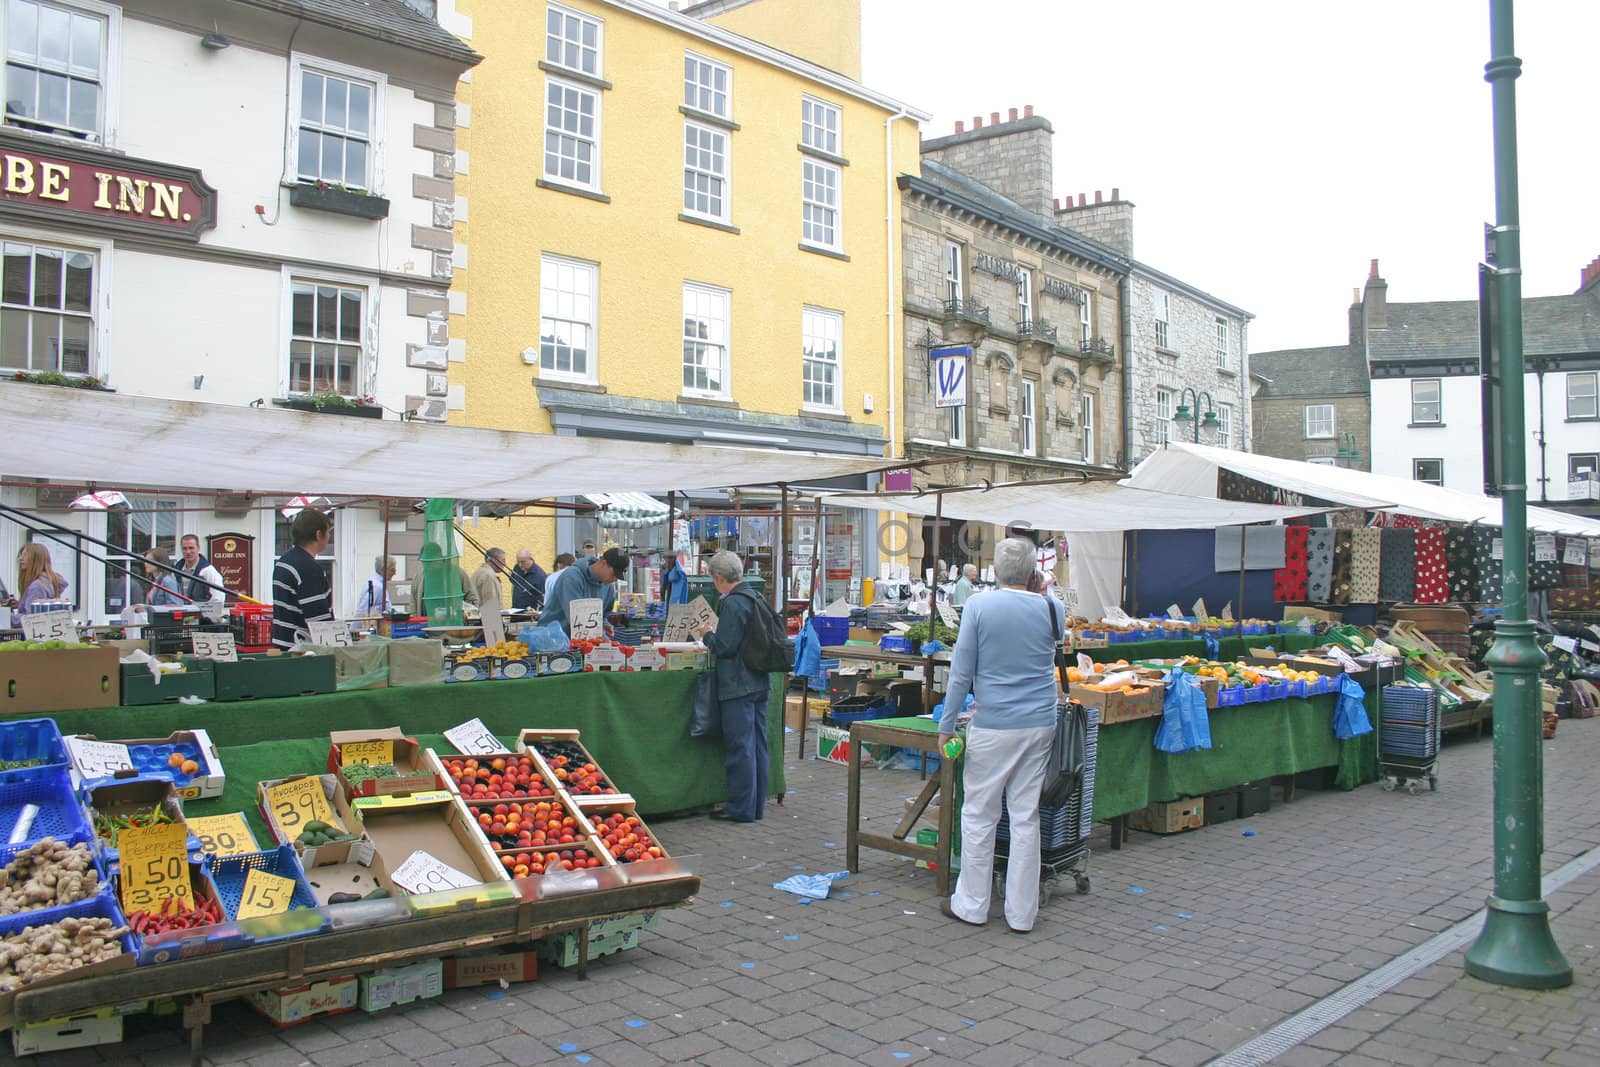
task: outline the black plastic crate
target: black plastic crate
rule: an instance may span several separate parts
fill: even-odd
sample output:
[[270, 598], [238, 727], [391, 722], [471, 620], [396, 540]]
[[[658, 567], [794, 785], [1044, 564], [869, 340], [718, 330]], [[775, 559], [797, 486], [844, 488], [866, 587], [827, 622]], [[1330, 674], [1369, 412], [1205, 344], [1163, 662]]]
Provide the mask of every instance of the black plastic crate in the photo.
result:
[[1337, 767], [1323, 767], [1296, 773], [1293, 777], [1293, 784], [1297, 790], [1326, 790], [1334, 788], [1337, 775]]
[[1206, 827], [1239, 818], [1239, 794], [1233, 790], [1226, 790], [1205, 795], [1205, 807], [1204, 820]]
[[1270, 779], [1256, 782], [1242, 784], [1237, 788], [1238, 818], [1245, 818], [1268, 811], [1271, 806], [1271, 784]]

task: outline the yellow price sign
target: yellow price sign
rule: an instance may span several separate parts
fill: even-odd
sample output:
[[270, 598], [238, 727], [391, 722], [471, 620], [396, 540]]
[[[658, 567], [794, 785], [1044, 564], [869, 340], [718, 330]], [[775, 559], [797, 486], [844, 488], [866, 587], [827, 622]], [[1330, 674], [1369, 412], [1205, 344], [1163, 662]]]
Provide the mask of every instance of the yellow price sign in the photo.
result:
[[297, 838], [307, 822], [318, 821], [342, 827], [341, 823], [332, 811], [325, 794], [320, 776], [309, 776], [276, 784], [265, 789], [266, 806], [270, 817], [289, 839]]
[[293, 879], [276, 875], [257, 869], [252, 869], [246, 879], [235, 919], [241, 920], [263, 916], [281, 914], [289, 910], [296, 885]]
[[189, 830], [199, 839], [202, 851], [220, 856], [229, 856], [259, 851], [256, 841], [242, 813], [235, 812], [223, 815], [188, 819]]
[[394, 764], [394, 740], [373, 740], [347, 743], [341, 746], [340, 762], [343, 767], [353, 764]]
[[193, 908], [194, 900], [187, 859], [186, 841], [188, 832], [184, 823], [169, 823], [125, 830], [118, 836], [121, 870], [121, 896], [124, 912], [155, 912], [170, 899], [176, 898], [184, 908]]

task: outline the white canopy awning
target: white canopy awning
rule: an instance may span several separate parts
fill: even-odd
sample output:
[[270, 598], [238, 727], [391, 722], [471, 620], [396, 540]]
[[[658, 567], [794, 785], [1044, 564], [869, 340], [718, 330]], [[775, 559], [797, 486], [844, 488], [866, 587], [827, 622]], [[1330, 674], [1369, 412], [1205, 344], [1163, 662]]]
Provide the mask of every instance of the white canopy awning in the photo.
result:
[[626, 493], [589, 493], [583, 495], [599, 509], [592, 515], [601, 525], [613, 528], [639, 528], [661, 524], [667, 520], [669, 513], [667, 504], [643, 493], [630, 492]]
[[8, 473], [62, 483], [123, 487], [154, 486], [285, 495], [434, 497], [507, 502], [580, 495], [603, 487], [609, 493], [645, 493], [824, 481], [884, 469], [885, 459], [721, 446], [676, 445], [462, 427], [128, 396], [90, 390], [7, 384], [0, 386], [0, 425], [6, 432], [2, 466]]
[[[1351, 507], [1399, 512], [1419, 517], [1459, 523], [1502, 524], [1502, 503], [1497, 499], [1391, 476], [1174, 441], [1147, 457], [1121, 485], [1194, 497], [1217, 497], [1219, 469], [1225, 469], [1281, 489]], [[1528, 528], [1539, 531], [1600, 537], [1600, 521], [1543, 508], [1528, 507]]]
[[933, 517], [937, 509], [944, 517], [999, 526], [1023, 525], [1036, 529], [1068, 533], [1113, 532], [1146, 529], [1202, 529], [1279, 520], [1327, 510], [1323, 508], [1295, 508], [1226, 501], [1130, 487], [1110, 482], [1093, 482], [1081, 484], [1015, 484], [991, 489], [943, 493], [942, 508], [933, 494], [833, 495], [825, 498], [830, 503]]

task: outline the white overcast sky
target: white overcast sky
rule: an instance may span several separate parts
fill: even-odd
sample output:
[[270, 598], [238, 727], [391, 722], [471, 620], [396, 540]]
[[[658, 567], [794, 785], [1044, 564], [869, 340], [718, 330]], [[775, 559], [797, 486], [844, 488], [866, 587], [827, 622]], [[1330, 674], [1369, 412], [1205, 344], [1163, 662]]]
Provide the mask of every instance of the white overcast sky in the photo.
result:
[[[1484, 222], [1494, 220], [1491, 91], [1481, 74], [1490, 55], [1489, 0], [1347, 0], [1333, 5], [1293, 0], [1116, 0], [1102, 4], [1057, 0], [863, 0], [864, 82], [933, 114], [924, 137], [950, 134], [955, 120], [1031, 104], [1055, 126], [1054, 191], [1061, 196], [1117, 187], [1134, 203], [1136, 257], [1253, 313], [1251, 351], [1344, 343], [1349, 298], [1377, 257], [1393, 302], [1474, 298]], [[1516, 53], [1524, 64], [1517, 86], [1524, 295], [1574, 292], [1582, 266], [1600, 254], [1600, 138], [1594, 130], [1600, 3], [1591, 0], [1525, 0], [1516, 7]]]

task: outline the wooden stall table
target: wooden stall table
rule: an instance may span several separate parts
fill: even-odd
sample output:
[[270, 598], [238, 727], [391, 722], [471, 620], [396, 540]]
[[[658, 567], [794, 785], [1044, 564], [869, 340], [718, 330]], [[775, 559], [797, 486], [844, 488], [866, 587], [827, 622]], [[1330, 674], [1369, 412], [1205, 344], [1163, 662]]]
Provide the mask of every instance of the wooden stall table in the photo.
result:
[[821, 657], [862, 662], [877, 662], [894, 664], [902, 667], [923, 668], [923, 696], [922, 709], [925, 713], [931, 711], [935, 703], [933, 677], [935, 664], [948, 664], [948, 660], [936, 660], [932, 654], [922, 655], [884, 651], [872, 646], [862, 645], [826, 646], [821, 651]]
[[[921, 718], [857, 721], [850, 728], [846, 846], [847, 869], [854, 874], [859, 872], [859, 848], [864, 847], [924, 860], [935, 869], [939, 895], [948, 896], [950, 892], [949, 866], [955, 819], [956, 760], [944, 758], [938, 747], [937, 723]], [[884, 744], [941, 756], [938, 773], [928, 781], [890, 836], [864, 832], [860, 829], [861, 773], [861, 748], [862, 744]], [[939, 808], [937, 845], [929, 846], [905, 840], [936, 794], [943, 790]]]

